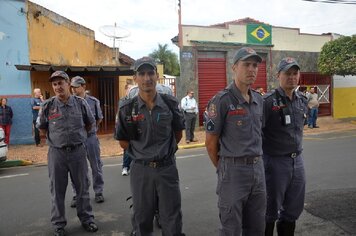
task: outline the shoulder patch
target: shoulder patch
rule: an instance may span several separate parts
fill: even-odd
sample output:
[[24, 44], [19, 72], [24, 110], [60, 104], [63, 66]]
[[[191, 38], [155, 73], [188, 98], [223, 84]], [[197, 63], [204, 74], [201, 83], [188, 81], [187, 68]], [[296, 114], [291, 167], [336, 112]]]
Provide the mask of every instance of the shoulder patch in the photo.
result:
[[119, 109], [121, 109], [121, 108], [130, 104], [133, 102], [134, 98], [136, 98], [138, 97], [134, 97], [132, 98], [123, 98], [119, 100]]
[[206, 127], [207, 131], [214, 131], [215, 127], [215, 124], [214, 123], [210, 118], [206, 124]]

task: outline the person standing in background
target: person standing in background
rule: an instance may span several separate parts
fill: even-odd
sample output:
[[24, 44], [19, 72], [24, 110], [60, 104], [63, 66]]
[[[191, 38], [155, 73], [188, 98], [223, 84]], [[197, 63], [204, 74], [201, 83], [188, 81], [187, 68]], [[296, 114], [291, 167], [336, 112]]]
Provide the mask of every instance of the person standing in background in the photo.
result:
[[0, 127], [3, 128], [5, 136], [5, 142], [8, 146], [9, 145], [10, 137], [11, 126], [12, 124], [13, 112], [11, 107], [7, 105], [7, 98], [1, 98], [0, 109]]
[[[71, 86], [74, 94], [86, 100], [94, 117], [96, 122], [92, 126], [91, 130], [88, 132], [88, 136], [85, 144], [87, 152], [87, 155], [92, 171], [93, 189], [95, 193], [95, 202], [100, 203], [104, 202], [103, 189], [104, 187], [103, 172], [102, 168], [103, 164], [100, 157], [100, 144], [97, 135], [97, 131], [99, 126], [103, 119], [102, 111], [100, 107], [100, 103], [98, 99], [86, 93], [86, 82], [83, 77], [78, 76], [74, 76], [71, 81]], [[71, 207], [76, 207], [76, 196], [74, 196], [72, 200]], [[73, 189], [75, 193], [75, 189], [73, 188]]]
[[185, 121], [185, 125], [186, 143], [188, 144], [191, 142], [197, 142], [197, 139], [194, 138], [194, 133], [195, 127], [198, 111], [198, 105], [194, 97], [194, 92], [193, 90], [188, 90], [187, 95], [188, 96], [183, 97], [181, 101], [181, 109], [183, 110], [184, 114]]
[[40, 132], [38, 128], [36, 126], [36, 122], [41, 105], [42, 104], [44, 100], [40, 89], [38, 88], [36, 88], [33, 90], [34, 96], [35, 97], [31, 98], [31, 103], [33, 119], [33, 126], [35, 143], [37, 147], [42, 147], [41, 143]]
[[318, 95], [315, 91], [315, 87], [311, 87], [310, 91], [307, 95], [309, 112], [308, 113], [308, 128], [319, 128], [316, 123], [318, 115], [318, 108], [319, 106]]
[[[123, 157], [122, 174], [122, 176], [128, 176], [130, 172], [130, 165], [132, 160], [128, 154], [126, 149], [125, 151], [124, 149]], [[131, 84], [126, 84], [125, 88], [126, 92], [125, 97], [119, 100], [119, 108], [121, 104], [121, 103], [127, 99], [129, 99], [129, 95], [130, 89], [134, 86]], [[115, 118], [118, 119], [118, 117]], [[117, 120], [116, 121], [117, 123]]]

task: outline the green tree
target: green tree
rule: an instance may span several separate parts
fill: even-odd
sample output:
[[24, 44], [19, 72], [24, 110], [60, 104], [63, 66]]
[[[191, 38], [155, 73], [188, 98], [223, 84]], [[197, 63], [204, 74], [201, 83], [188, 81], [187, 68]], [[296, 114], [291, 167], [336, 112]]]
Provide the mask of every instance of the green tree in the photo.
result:
[[335, 74], [340, 75], [356, 75], [356, 35], [351, 36], [344, 36], [332, 41], [326, 43], [322, 48], [319, 58], [318, 63], [319, 71], [324, 74], [328, 74], [331, 75]]
[[162, 45], [158, 43], [158, 49], [156, 49], [151, 53], [148, 55], [153, 58], [159, 63], [163, 64], [164, 68], [164, 73], [170, 75], [179, 76], [180, 72], [180, 68], [177, 55], [175, 53], [168, 49], [168, 45], [166, 44]]

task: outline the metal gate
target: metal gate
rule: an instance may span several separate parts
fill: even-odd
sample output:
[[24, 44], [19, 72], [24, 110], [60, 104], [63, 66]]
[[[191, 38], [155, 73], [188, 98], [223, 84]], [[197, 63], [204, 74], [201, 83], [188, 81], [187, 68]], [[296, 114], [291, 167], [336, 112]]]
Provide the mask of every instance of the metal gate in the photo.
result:
[[319, 104], [319, 112], [318, 112], [320, 116], [327, 116], [331, 115], [331, 105], [332, 93], [330, 87], [331, 89], [331, 78], [330, 76], [322, 75], [318, 73], [310, 72], [312, 73], [302, 72], [301, 71], [300, 82], [300, 86], [299, 90], [304, 91], [310, 88], [311, 87], [315, 87], [317, 91], [318, 95]]
[[108, 133], [113, 132], [115, 123], [115, 113], [117, 105], [118, 97], [118, 95], [116, 91], [117, 84], [115, 78], [99, 78], [98, 81], [98, 98], [100, 101], [103, 114], [104, 118], [99, 130], [100, 133]]

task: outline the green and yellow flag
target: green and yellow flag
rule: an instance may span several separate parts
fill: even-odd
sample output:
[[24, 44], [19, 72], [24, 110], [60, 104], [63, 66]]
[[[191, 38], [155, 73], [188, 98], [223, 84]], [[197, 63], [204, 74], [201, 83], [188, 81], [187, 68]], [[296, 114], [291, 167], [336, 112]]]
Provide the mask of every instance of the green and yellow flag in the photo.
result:
[[272, 28], [270, 25], [258, 24], [247, 24], [247, 43], [255, 44], [270, 45], [272, 44]]

